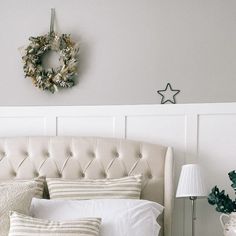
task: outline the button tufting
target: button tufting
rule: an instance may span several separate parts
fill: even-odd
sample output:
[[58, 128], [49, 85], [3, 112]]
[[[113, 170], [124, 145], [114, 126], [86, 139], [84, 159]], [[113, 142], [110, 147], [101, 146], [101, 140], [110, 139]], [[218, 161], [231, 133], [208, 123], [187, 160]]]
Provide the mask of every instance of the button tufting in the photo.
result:
[[148, 178], [151, 179], [152, 179], [153, 175], [152, 177], [152, 174], [148, 174]]
[[50, 157], [50, 153], [47, 151], [46, 150], [45, 155], [46, 157]]
[[62, 173], [59, 172], [58, 175], [59, 179], [60, 178], [62, 177]]
[[2, 160], [5, 156], [6, 158], [6, 153], [5, 152], [1, 152], [0, 155], [0, 160]]
[[73, 155], [72, 151], [69, 151], [69, 156], [72, 157], [73, 157]]
[[84, 178], [85, 176], [84, 172], [83, 174], [82, 172], [81, 177]]
[[144, 156], [140, 153], [139, 152], [138, 156], [140, 159]]
[[114, 155], [117, 159], [119, 157], [119, 153], [117, 152], [115, 152]]
[[97, 157], [96, 156], [94, 152], [89, 152], [89, 156], [93, 158]]
[[36, 177], [40, 176], [39, 175], [39, 174], [36, 170], [34, 173], [35, 178]]
[[28, 157], [29, 155], [30, 154], [26, 151], [25, 150], [24, 155]]

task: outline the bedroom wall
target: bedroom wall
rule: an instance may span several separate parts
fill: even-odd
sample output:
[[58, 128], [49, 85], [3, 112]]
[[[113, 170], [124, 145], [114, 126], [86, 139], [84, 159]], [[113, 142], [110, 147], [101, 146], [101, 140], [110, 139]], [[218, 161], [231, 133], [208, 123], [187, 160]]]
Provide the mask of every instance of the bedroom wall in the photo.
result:
[[[159, 89], [163, 89], [168, 81], [181, 92], [177, 98], [177, 103], [224, 102], [231, 102], [236, 101], [236, 76], [236, 1], [232, 0], [225, 1], [221, 0], [172, 0], [168, 1], [154, 0], [54, 0], [0, 0], [0, 50], [1, 54], [0, 65], [1, 72], [0, 83], [0, 105], [88, 105], [121, 104], [151, 104], [160, 102], [160, 97], [155, 91]], [[53, 95], [39, 91], [32, 86], [30, 79], [24, 79], [18, 47], [28, 43], [28, 37], [44, 34], [49, 30], [50, 7], [55, 7], [57, 15], [57, 31], [65, 33], [71, 33], [74, 39], [81, 43], [79, 85], [70, 90]]]

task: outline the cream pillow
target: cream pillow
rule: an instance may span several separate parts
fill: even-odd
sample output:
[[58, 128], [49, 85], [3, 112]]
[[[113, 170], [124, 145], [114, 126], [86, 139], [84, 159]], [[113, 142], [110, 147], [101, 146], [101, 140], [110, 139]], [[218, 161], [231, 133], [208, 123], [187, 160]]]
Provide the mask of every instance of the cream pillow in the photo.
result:
[[39, 219], [28, 216], [14, 212], [10, 212], [10, 227], [9, 236], [17, 236], [21, 235], [36, 236], [99, 236], [99, 232], [101, 223], [101, 218], [82, 218], [73, 220], [65, 221], [56, 221]]
[[9, 211], [17, 211], [24, 214], [28, 214], [29, 212], [30, 205], [33, 197], [34, 197], [36, 189], [36, 184], [32, 182], [28, 182], [30, 183], [17, 183], [11, 184], [7, 186], [0, 187], [0, 235], [3, 236], [7, 236], [9, 231], [9, 223], [10, 225], [9, 216]]
[[17, 179], [4, 181], [0, 182], [0, 187], [9, 185], [10, 184], [21, 183], [25, 183], [34, 181], [35, 182], [37, 186], [35, 196], [37, 198], [41, 198], [39, 199], [43, 198], [44, 188], [45, 183], [46, 185], [46, 177], [44, 176], [41, 176], [37, 177], [32, 180]]

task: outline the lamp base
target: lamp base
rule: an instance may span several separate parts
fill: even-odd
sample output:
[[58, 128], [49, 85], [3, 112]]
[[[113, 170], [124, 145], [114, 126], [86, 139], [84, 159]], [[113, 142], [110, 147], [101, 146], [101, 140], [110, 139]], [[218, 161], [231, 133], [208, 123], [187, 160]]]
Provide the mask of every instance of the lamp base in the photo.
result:
[[195, 236], [195, 227], [196, 213], [196, 203], [197, 197], [192, 196], [188, 199], [190, 199], [192, 203], [192, 236]]

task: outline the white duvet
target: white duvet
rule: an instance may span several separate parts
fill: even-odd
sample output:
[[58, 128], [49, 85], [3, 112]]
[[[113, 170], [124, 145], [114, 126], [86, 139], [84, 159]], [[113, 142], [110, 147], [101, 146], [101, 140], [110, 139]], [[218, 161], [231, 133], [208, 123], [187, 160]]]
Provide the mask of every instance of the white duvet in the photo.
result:
[[52, 200], [38, 199], [34, 198], [32, 202], [30, 212], [31, 216], [42, 219], [59, 220], [68, 220], [77, 219], [83, 217], [102, 217], [101, 236], [157, 236], [159, 232], [160, 228], [159, 224], [156, 222], [156, 218], [162, 213], [164, 207], [159, 204], [144, 200], [113, 199], [89, 200], [82, 200], [78, 201], [72, 200]]

